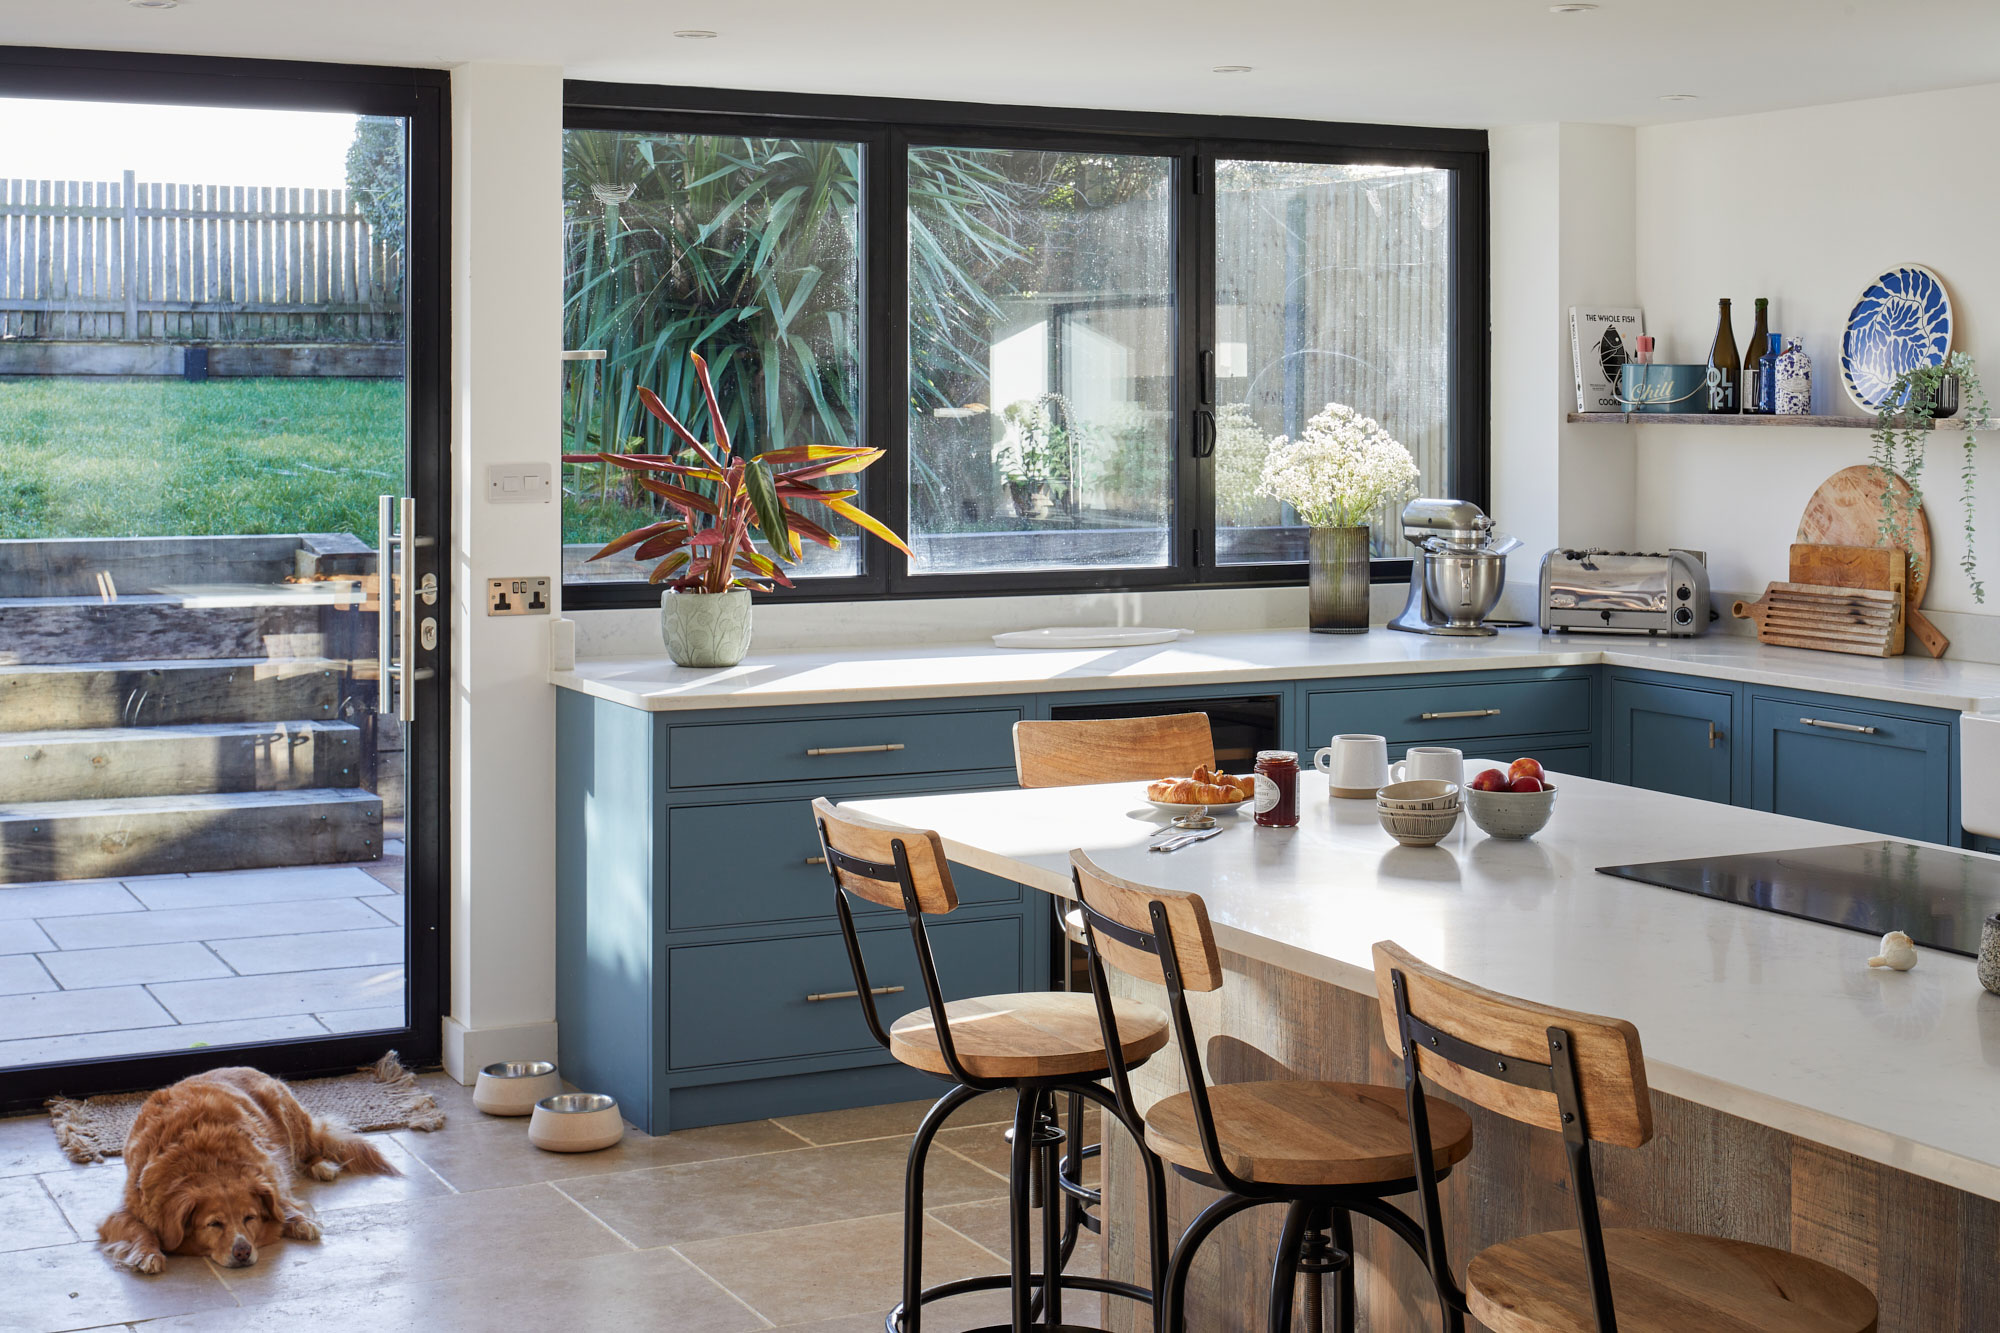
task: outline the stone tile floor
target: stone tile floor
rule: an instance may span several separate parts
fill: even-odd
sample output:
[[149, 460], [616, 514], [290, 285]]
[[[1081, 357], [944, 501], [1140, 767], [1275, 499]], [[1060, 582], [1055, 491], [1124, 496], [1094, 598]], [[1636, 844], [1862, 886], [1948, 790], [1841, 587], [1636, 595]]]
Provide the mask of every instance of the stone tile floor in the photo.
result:
[[391, 839], [381, 860], [357, 864], [0, 886], [0, 1068], [401, 1027], [404, 1020], [403, 842]]
[[[908, 1138], [926, 1105], [910, 1103], [684, 1131], [653, 1139], [634, 1130], [614, 1150], [576, 1156], [540, 1153], [527, 1142], [525, 1120], [483, 1117], [471, 1107], [469, 1091], [438, 1074], [422, 1076], [448, 1113], [443, 1131], [378, 1135], [406, 1175], [301, 1186], [325, 1228], [319, 1243], [281, 1242], [249, 1269], [222, 1271], [197, 1258], [171, 1257], [165, 1274], [142, 1278], [105, 1261], [94, 1245], [95, 1225], [115, 1204], [124, 1183], [121, 1162], [78, 1167], [61, 1156], [43, 1116], [0, 1119], [0, 1329], [39, 1333], [118, 1328], [156, 1333], [294, 1333], [298, 1330], [422, 1329], [445, 1333], [559, 1327], [713, 1333], [782, 1328], [802, 1333], [876, 1333], [899, 1288], [902, 1171]], [[929, 1163], [925, 1281], [1004, 1271], [1007, 1231], [1003, 1176], [980, 1163], [994, 1158], [1012, 1103], [995, 1095], [963, 1108]], [[937, 1333], [1006, 1321], [1005, 1295], [984, 1292], [932, 1305], [923, 1326]], [[1099, 1242], [1085, 1232], [1069, 1271], [1102, 1272]], [[1064, 1316], [1084, 1324], [1100, 1322], [1096, 1302], [1072, 1297]]]

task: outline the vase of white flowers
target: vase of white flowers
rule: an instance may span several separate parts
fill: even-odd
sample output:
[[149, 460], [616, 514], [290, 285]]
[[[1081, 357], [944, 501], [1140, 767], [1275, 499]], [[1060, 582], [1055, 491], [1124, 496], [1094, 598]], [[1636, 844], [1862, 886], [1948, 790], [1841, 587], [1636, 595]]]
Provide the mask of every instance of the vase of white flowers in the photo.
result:
[[1257, 493], [1289, 505], [1309, 528], [1309, 628], [1318, 633], [1363, 633], [1368, 629], [1371, 558], [1368, 520], [1385, 506], [1415, 493], [1419, 473], [1411, 454], [1377, 422], [1341, 404], [1329, 404], [1311, 419], [1297, 441], [1281, 438], [1271, 443]]

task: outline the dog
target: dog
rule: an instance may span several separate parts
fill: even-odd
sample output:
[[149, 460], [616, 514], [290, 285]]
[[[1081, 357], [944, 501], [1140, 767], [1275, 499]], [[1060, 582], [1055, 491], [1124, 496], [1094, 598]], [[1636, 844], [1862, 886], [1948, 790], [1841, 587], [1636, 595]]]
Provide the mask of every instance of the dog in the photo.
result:
[[321, 1228], [293, 1192], [294, 1171], [301, 1169], [326, 1182], [343, 1172], [400, 1176], [398, 1169], [360, 1135], [310, 1116], [284, 1083], [253, 1068], [235, 1067], [198, 1074], [150, 1095], [140, 1109], [124, 1146], [127, 1174], [121, 1207], [98, 1228], [103, 1252], [116, 1261], [146, 1275], [163, 1272], [167, 1253], [206, 1257], [223, 1268], [242, 1268], [256, 1263], [260, 1248], [282, 1237], [317, 1241]]

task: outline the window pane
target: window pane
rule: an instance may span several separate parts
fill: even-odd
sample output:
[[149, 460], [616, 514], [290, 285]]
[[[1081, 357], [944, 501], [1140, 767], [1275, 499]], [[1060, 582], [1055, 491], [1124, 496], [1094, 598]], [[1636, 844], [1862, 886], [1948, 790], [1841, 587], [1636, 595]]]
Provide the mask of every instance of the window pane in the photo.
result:
[[[1311, 416], [1337, 402], [1378, 420], [1417, 460], [1422, 494], [1446, 494], [1450, 476], [1450, 172], [1437, 169], [1223, 160], [1217, 164], [1217, 543], [1219, 564], [1304, 560], [1304, 528], [1276, 502], [1255, 495], [1263, 460], [1273, 438], [1297, 438]], [[1408, 555], [1396, 522], [1399, 504], [1377, 514], [1371, 525], [1376, 556]]]
[[913, 573], [1164, 565], [1171, 559], [1167, 520], [1173, 503], [1171, 159], [1103, 154], [933, 147], [912, 149], [909, 160], [910, 479]]
[[[708, 361], [729, 433], [740, 454], [811, 444], [856, 444], [860, 402], [857, 232], [861, 148], [858, 143], [571, 129], [564, 134], [565, 338], [569, 349], [603, 349], [605, 360], [563, 363], [564, 453], [669, 451], [664, 429], [642, 410], [637, 390], [649, 387], [697, 434], [713, 438], [688, 353], [697, 351]], [[595, 463], [564, 466], [564, 571], [569, 583], [642, 580], [649, 568], [623, 555], [585, 563], [604, 541], [659, 517], [654, 501], [622, 472]], [[858, 574], [862, 547], [850, 526], [828, 514], [808, 514], [844, 540], [836, 551], [810, 543], [792, 577]]]

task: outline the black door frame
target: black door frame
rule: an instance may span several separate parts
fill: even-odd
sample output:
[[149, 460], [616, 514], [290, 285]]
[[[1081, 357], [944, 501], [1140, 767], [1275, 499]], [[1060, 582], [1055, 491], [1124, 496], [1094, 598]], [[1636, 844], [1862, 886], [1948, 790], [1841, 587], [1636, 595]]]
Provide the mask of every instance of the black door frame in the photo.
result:
[[[434, 540], [417, 553], [420, 572], [436, 573], [443, 606], [450, 606], [451, 455], [449, 405], [450, 88], [448, 71], [0, 46], [0, 96], [335, 112], [404, 117], [409, 124], [405, 289], [406, 494], [416, 497], [420, 533]], [[269, 1072], [291, 1075], [344, 1071], [373, 1062], [391, 1046], [412, 1066], [438, 1063], [448, 974], [449, 792], [450, 618], [441, 616], [432, 676], [417, 683], [417, 719], [406, 738], [406, 1029], [149, 1055], [105, 1057], [65, 1064], [0, 1069], [0, 1110], [31, 1107], [48, 1098], [160, 1086], [201, 1070], [251, 1060]]]

